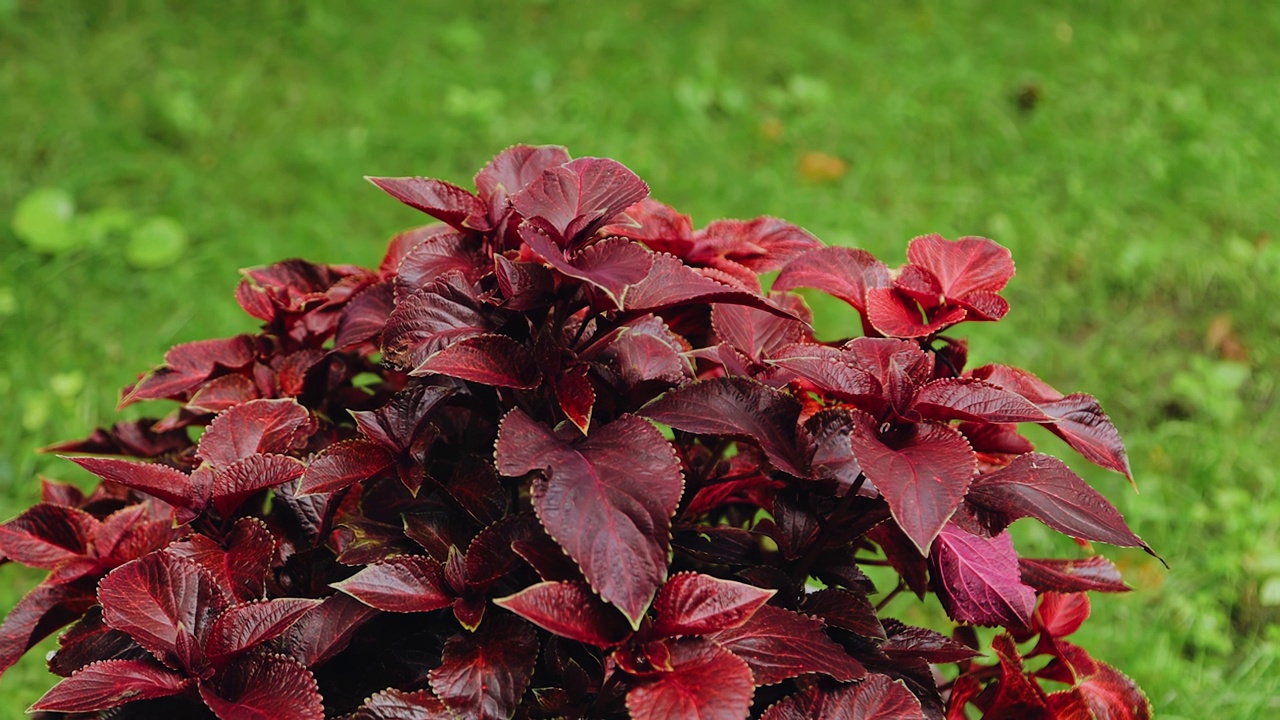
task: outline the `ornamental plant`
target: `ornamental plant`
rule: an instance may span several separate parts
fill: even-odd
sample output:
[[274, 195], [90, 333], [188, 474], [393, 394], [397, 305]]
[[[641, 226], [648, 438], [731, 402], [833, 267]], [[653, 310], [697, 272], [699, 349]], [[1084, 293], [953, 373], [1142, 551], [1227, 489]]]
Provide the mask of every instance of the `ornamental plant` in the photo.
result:
[[[626, 718], [648, 720], [995, 718], [1147, 719], [1149, 703], [1130, 679], [1067, 639], [1089, 615], [1088, 591], [1126, 591], [1115, 565], [1091, 551], [1089, 541], [1148, 549], [1112, 505], [1059, 460], [1036, 451], [1019, 426], [1042, 425], [1093, 464], [1131, 475], [1119, 434], [1092, 396], [1061, 393], [1027, 371], [999, 364], [968, 368], [965, 340], [946, 334], [961, 322], [996, 322], [1009, 310], [1000, 293], [1015, 272], [1009, 251], [985, 238], [917, 237], [907, 245], [907, 263], [893, 270], [863, 250], [825, 246], [801, 228], [773, 217], [716, 221], [696, 231], [688, 217], [649, 198], [646, 184], [615, 160], [570, 157], [562, 147], [513, 146], [477, 174], [475, 192], [432, 178], [373, 178], [379, 189], [440, 221], [396, 235], [378, 269], [292, 260], [245, 271], [235, 298], [262, 326], [258, 333], [180, 344], [124, 391], [121, 407], [149, 399], [177, 403], [165, 417], [122, 422], [52, 448], [102, 480], [91, 492], [42, 478], [42, 501], [0, 527], [0, 553], [51, 573], [10, 612], [0, 632], [0, 668], [7, 668], [43, 637], [65, 627], [48, 667], [63, 679], [31, 707], [44, 717], [322, 720]], [[1077, 557], [1035, 560], [1018, 556], [1006, 527], [1028, 516], [1081, 542]], [[799, 287], [832, 294], [859, 313], [857, 338], [820, 343]], [[948, 635], [892, 619], [889, 602], [903, 591], [936, 596], [957, 627]], [[987, 648], [973, 626], [999, 629]]]

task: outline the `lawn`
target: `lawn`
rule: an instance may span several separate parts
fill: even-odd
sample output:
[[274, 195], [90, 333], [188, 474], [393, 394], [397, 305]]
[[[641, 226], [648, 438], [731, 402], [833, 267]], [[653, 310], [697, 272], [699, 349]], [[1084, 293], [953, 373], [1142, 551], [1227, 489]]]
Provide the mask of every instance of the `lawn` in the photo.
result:
[[[95, 2], [0, 0], [0, 502], [0, 517], [16, 514], [37, 496], [36, 474], [78, 479], [65, 462], [32, 451], [112, 420], [119, 389], [175, 343], [251, 330], [232, 298], [238, 268], [296, 256], [327, 262], [375, 264], [389, 235], [423, 220], [361, 180], [364, 175], [429, 175], [464, 183], [493, 153], [515, 142], [565, 144], [574, 154], [614, 156], [651, 183], [653, 195], [692, 213], [696, 222], [775, 213], [832, 243], [862, 246], [893, 263], [915, 234], [986, 235], [1011, 248], [1018, 265], [1008, 319], [972, 330], [976, 362], [999, 360], [1031, 369], [1061, 389], [1096, 394], [1126, 436], [1140, 495], [1120, 476], [1093, 470], [1049, 436], [1035, 437], [1108, 495], [1171, 568], [1135, 551], [1100, 548], [1124, 568], [1134, 593], [1094, 598], [1095, 617], [1078, 640], [1144, 686], [1161, 718], [1260, 718], [1280, 713], [1280, 337], [1280, 99], [1280, 5], [1267, 3], [1015, 2], [800, 3], [769, 0], [589, 3], [582, 2], [278, 3]], [[21, 200], [39, 188], [59, 189], [75, 202], [77, 220], [55, 254], [24, 245], [10, 226]], [[0, 681], [0, 706], [8, 717], [52, 684], [37, 649]], [[7, 566], [0, 577], [0, 607], [7, 610], [40, 575]], [[851, 333], [850, 313], [820, 304], [818, 329], [828, 337]], [[1016, 541], [1025, 555], [1047, 554], [1060, 545], [1020, 522]]]

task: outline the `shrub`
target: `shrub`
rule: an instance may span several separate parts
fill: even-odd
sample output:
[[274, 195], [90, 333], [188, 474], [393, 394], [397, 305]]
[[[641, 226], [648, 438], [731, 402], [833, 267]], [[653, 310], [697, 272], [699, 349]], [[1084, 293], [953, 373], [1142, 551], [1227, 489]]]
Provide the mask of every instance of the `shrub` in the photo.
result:
[[[235, 298], [263, 327], [257, 334], [181, 344], [125, 391], [121, 405], [162, 398], [179, 404], [167, 417], [122, 422], [54, 448], [103, 481], [90, 493], [43, 479], [42, 501], [0, 528], [0, 553], [51, 574], [10, 612], [0, 634], [0, 667], [6, 668], [41, 638], [70, 623], [48, 665], [62, 679], [32, 709], [104, 717], [326, 718], [634, 718], [638, 719], [963, 718], [969, 705], [988, 718], [1148, 718], [1148, 702], [1129, 679], [1066, 639], [1090, 613], [1086, 591], [1126, 591], [1115, 566], [1098, 554], [1069, 559], [1020, 559], [1005, 528], [1027, 516], [1076, 539], [1147, 548], [1110, 504], [1058, 459], [1036, 452], [1017, 425], [1039, 423], [1095, 464], [1130, 475], [1120, 436], [1092, 396], [1064, 395], [1026, 371], [998, 364], [966, 369], [966, 341], [942, 334], [962, 321], [998, 321], [1009, 308], [999, 293], [1015, 271], [1009, 252], [986, 238], [916, 237], [907, 247], [908, 263], [893, 271], [863, 250], [830, 247], [781, 219], [721, 220], [695, 231], [688, 217], [647, 198], [648, 186], [614, 160], [570, 157], [562, 148], [515, 146], [498, 155], [475, 178], [477, 192], [425, 178], [374, 178], [385, 192], [442, 222], [396, 235], [377, 270], [293, 260], [246, 271]], [[834, 343], [816, 341], [799, 287], [819, 290], [849, 303], [861, 316], [861, 337]], [[935, 594], [957, 627], [951, 637], [884, 616], [887, 602], [903, 591]], [[973, 626], [1001, 628], [984, 663]], [[897, 581], [879, 592], [861, 568], [873, 566]], [[767, 293], [759, 276], [778, 272]]]

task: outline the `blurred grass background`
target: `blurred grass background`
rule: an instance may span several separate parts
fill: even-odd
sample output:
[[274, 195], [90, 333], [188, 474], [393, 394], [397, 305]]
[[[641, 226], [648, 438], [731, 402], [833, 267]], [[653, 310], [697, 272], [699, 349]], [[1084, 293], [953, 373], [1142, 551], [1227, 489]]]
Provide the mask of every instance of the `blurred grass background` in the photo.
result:
[[[1127, 438], [1140, 496], [1119, 476], [1094, 471], [1059, 442], [1037, 435], [1119, 505], [1136, 531], [1170, 562], [1168, 571], [1140, 553], [1100, 547], [1123, 567], [1135, 593], [1094, 597], [1095, 618], [1077, 640], [1139, 681], [1163, 718], [1262, 718], [1280, 713], [1280, 500], [1276, 495], [1280, 437], [1280, 241], [1280, 6], [1274, 3], [920, 2], [849, 4], [745, 1], [339, 3], [0, 0], [0, 216], [21, 225], [70, 219], [49, 253], [24, 243], [6, 220], [0, 231], [0, 514], [9, 518], [37, 497], [36, 473], [75, 478], [64, 464], [32, 450], [112, 421], [117, 391], [176, 343], [252, 330], [231, 297], [239, 268], [291, 257], [374, 265], [391, 233], [426, 219], [365, 184], [362, 175], [429, 175], [464, 184], [493, 153], [514, 142], [566, 144], [574, 154], [614, 156], [651, 183], [654, 196], [692, 214], [699, 225], [719, 217], [784, 216], [831, 243], [861, 245], [896, 266], [914, 234], [987, 235], [1011, 248], [1018, 266], [1007, 320], [970, 330], [974, 359], [1026, 366], [1061, 389], [1098, 395]], [[0, 682], [5, 717], [30, 704], [51, 682], [37, 649]], [[0, 609], [7, 610], [40, 575], [9, 566], [0, 573]], [[1062, 548], [1047, 533], [1020, 522], [1018, 547], [1032, 557]], [[830, 337], [851, 333], [851, 318], [834, 304], [820, 304], [819, 328]]]

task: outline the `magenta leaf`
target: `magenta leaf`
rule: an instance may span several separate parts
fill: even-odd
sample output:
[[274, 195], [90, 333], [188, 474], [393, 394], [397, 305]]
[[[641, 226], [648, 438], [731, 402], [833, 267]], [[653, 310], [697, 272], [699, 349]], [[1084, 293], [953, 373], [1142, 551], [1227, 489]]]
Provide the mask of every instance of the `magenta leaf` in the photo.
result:
[[455, 635], [445, 643], [442, 664], [430, 673], [430, 684], [435, 693], [454, 713], [460, 720], [506, 720], [512, 717], [530, 680], [538, 654], [538, 640], [532, 628], [524, 622], [509, 616], [496, 616], [484, 622], [477, 633]]
[[307, 465], [299, 487], [299, 494], [326, 493], [336, 491], [376, 476], [395, 465], [395, 457], [381, 444], [358, 438], [336, 443], [326, 448]]
[[211, 491], [214, 506], [224, 518], [228, 517], [247, 499], [260, 491], [295, 480], [303, 475], [305, 467], [299, 460], [284, 455], [264, 454], [253, 454], [233, 463], [220, 472], [214, 474]]
[[91, 712], [110, 709], [133, 701], [154, 699], [175, 695], [185, 691], [191, 684], [190, 680], [149, 660], [106, 660], [90, 664], [57, 684], [32, 706], [31, 710], [64, 712], [69, 713]]
[[865, 315], [867, 291], [872, 288], [887, 287], [892, 283], [887, 267], [865, 250], [836, 247], [826, 247], [809, 251], [791, 261], [784, 267], [772, 286], [773, 290], [788, 290], [805, 287], [819, 290], [844, 301]]
[[109, 458], [66, 458], [104, 480], [124, 486], [153, 496], [178, 507], [191, 507], [196, 501], [190, 486], [190, 479], [186, 474], [167, 466], [154, 463], [141, 463]]
[[14, 519], [0, 526], [0, 553], [12, 560], [31, 567], [52, 569], [60, 562], [85, 555], [89, 541], [94, 538], [100, 527], [99, 520], [78, 508], [39, 502]]
[[305, 428], [311, 419], [307, 409], [292, 399], [262, 399], [248, 402], [230, 409], [217, 416], [202, 435], [198, 446], [197, 455], [218, 470], [225, 470], [238, 461], [259, 453], [282, 453], [294, 448], [301, 437], [305, 437]]
[[556, 635], [599, 647], [612, 647], [622, 642], [629, 634], [628, 624], [615, 608], [605, 603], [583, 582], [543, 582], [529, 586], [516, 594], [493, 600], [496, 604]]
[[651, 599], [666, 577], [670, 524], [683, 487], [680, 465], [670, 444], [652, 424], [628, 414], [572, 443], [561, 438], [515, 409], [502, 422], [496, 448], [497, 468], [504, 476], [517, 477], [536, 470], [543, 473], [533, 486], [533, 504], [546, 531], [582, 569], [584, 576], [601, 597], [620, 609], [636, 627]]
[[1129, 547], [1141, 547], [1150, 552], [1150, 548], [1128, 528], [1118, 510], [1060, 460], [1040, 453], [1029, 453], [1017, 457], [1008, 466], [978, 477], [973, 483], [966, 498], [971, 502], [1002, 513], [1010, 520], [1026, 517], [1034, 517], [1050, 527], [1072, 537]]
[[886, 675], [874, 673], [862, 681], [829, 689], [812, 684], [799, 693], [773, 705], [761, 716], [761, 720], [813, 720], [817, 718], [824, 720], [921, 720], [925, 717], [919, 701], [901, 681], [896, 681]]
[[474, 226], [475, 222], [467, 223], [470, 218], [484, 218], [487, 208], [476, 196], [464, 189], [444, 181], [419, 177], [370, 177], [370, 182], [401, 202], [425, 213], [461, 230]]
[[291, 657], [278, 655], [255, 655], [231, 665], [208, 682], [200, 685], [200, 696], [221, 720], [324, 720], [323, 703], [314, 678], [308, 670]]
[[1017, 556], [1007, 532], [988, 538], [974, 536], [949, 523], [939, 534], [931, 558], [939, 598], [950, 616], [959, 621], [987, 627], [995, 626], [1020, 628], [1029, 626], [1036, 599], [1034, 590], [1021, 582]]
[[741, 720], [750, 708], [753, 692], [752, 673], [744, 662], [726, 650], [704, 640], [693, 638], [669, 643], [671, 670], [646, 683], [633, 688], [627, 695], [627, 708], [632, 720]]
[[405, 692], [391, 687], [368, 698], [348, 720], [454, 720], [454, 716], [443, 703], [428, 690], [420, 690], [416, 692]]
[[950, 426], [929, 422], [911, 426], [907, 438], [896, 439], [894, 448], [885, 444], [878, 436], [874, 421], [867, 415], [856, 417], [850, 436], [854, 455], [863, 472], [887, 500], [893, 517], [922, 555], [926, 554], [935, 537], [963, 499], [976, 469], [976, 458], [962, 435]]
[[238, 520], [227, 537], [225, 549], [206, 536], [194, 534], [185, 541], [175, 543], [168, 548], [168, 553], [189, 559], [209, 571], [226, 595], [239, 603], [262, 599], [266, 591], [267, 578], [276, 547], [276, 541], [264, 522], [256, 518], [245, 517]]
[[793, 396], [745, 378], [727, 377], [701, 382], [671, 391], [643, 408], [643, 414], [656, 421], [684, 431], [752, 439], [759, 444], [775, 467], [798, 477], [807, 476], [805, 458], [795, 436], [801, 405]]
[[1077, 688], [1095, 717], [1111, 720], [1150, 720], [1153, 714], [1149, 701], [1141, 689], [1129, 678], [1114, 668], [1104, 663], [1097, 662], [1098, 672], [1080, 683]]
[[233, 606], [221, 614], [211, 625], [204, 650], [213, 662], [222, 662], [224, 658], [244, 652], [283, 634], [304, 614], [320, 604], [320, 600], [297, 598], [278, 598], [280, 599], [249, 602]]
[[428, 283], [406, 298], [399, 301], [387, 320], [383, 335], [382, 349], [385, 361], [398, 368], [411, 369], [421, 364], [426, 358], [450, 344], [466, 338], [492, 331], [491, 313], [486, 309], [469, 281], [459, 272], [451, 271]]
[[926, 384], [917, 391], [912, 402], [912, 409], [929, 419], [946, 421], [953, 420], [978, 421], [991, 423], [1050, 422], [1050, 418], [1032, 403], [1017, 394], [972, 378], [944, 378]]
[[1041, 592], [1126, 592], [1131, 589], [1124, 583], [1119, 571], [1111, 561], [1101, 555], [1079, 560], [1019, 558], [1021, 581]]
[[346, 580], [333, 584], [334, 588], [353, 597], [374, 608], [388, 612], [408, 613], [433, 611], [449, 606], [453, 601], [452, 593], [448, 591], [440, 563], [428, 558], [417, 556], [397, 556], [366, 567]]
[[228, 603], [211, 574], [190, 560], [160, 551], [121, 566], [106, 576], [99, 585], [98, 598], [103, 608], [103, 618], [108, 625], [129, 635], [167, 666], [192, 672], [203, 663], [200, 645], [214, 621]]
[[522, 344], [507, 336], [494, 334], [484, 334], [463, 339], [444, 348], [429, 357], [412, 371], [412, 375], [441, 374], [490, 386], [529, 389], [536, 387], [542, 380], [532, 357]]
[[707, 637], [746, 662], [751, 669], [756, 686], [773, 685], [790, 678], [813, 673], [826, 674], [843, 683], [866, 676], [866, 669], [825, 634], [822, 622], [814, 618], [765, 604], [744, 624]]
[[525, 218], [543, 218], [566, 242], [590, 235], [634, 203], [647, 196], [650, 189], [641, 179], [620, 163], [609, 159], [585, 157], [546, 170], [536, 179], [510, 197], [511, 204]]
[[652, 632], [658, 636], [704, 635], [739, 626], [748, 621], [752, 615], [774, 595], [776, 591], [763, 589], [750, 585], [691, 572], [673, 575], [659, 592], [653, 604], [657, 619]]

